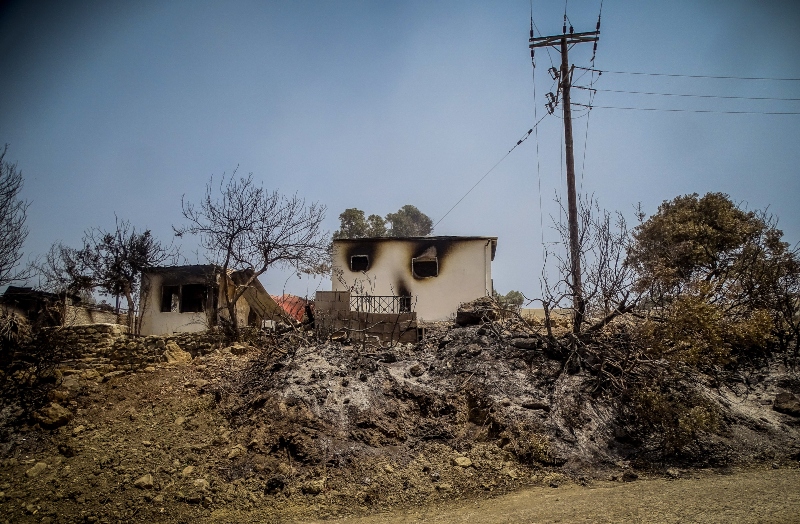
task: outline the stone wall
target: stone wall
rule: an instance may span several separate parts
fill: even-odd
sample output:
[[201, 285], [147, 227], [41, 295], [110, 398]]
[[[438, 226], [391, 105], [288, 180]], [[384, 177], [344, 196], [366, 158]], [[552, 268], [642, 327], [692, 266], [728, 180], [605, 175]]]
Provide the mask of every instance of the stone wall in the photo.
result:
[[55, 356], [63, 367], [77, 369], [96, 368], [103, 372], [118, 370], [135, 370], [164, 361], [164, 352], [169, 342], [175, 342], [183, 350], [191, 353], [193, 357], [207, 353], [223, 346], [224, 340], [219, 332], [211, 331], [196, 333], [184, 333], [165, 336], [140, 336], [130, 335], [126, 326], [115, 324], [95, 324], [70, 326], [46, 329], [41, 333], [42, 340], [56, 350]]

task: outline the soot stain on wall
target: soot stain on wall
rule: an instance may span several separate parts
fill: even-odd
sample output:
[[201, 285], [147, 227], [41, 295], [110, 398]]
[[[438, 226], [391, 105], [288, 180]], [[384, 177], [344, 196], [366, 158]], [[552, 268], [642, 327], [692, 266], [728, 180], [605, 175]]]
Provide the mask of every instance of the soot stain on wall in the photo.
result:
[[376, 264], [388, 247], [388, 242], [403, 242], [410, 247], [411, 258], [399, 262], [405, 274], [396, 280], [396, 287], [400, 296], [406, 296], [410, 295], [405, 277], [411, 277], [420, 284], [437, 277], [419, 277], [413, 274], [412, 267], [412, 259], [420, 257], [432, 247], [435, 248], [438, 265], [438, 275], [447, 271], [450, 255], [462, 248], [463, 242], [458, 239], [442, 238], [432, 238], [430, 239], [401, 239], [382, 241], [350, 242], [345, 243], [343, 247], [344, 259], [344, 267], [350, 268], [350, 261], [352, 256], [368, 256], [370, 269]]
[[[416, 258], [421, 256], [432, 247], [436, 249], [436, 255], [438, 263], [438, 274], [440, 275], [447, 271], [451, 255], [461, 248], [461, 243], [457, 240], [440, 238], [427, 240], [422, 239], [410, 241], [413, 243], [412, 252], [412, 258]], [[408, 264], [409, 274], [419, 282], [426, 282], [430, 277], [418, 277], [414, 275], [411, 269], [411, 262], [409, 259]]]
[[369, 268], [373, 267], [379, 257], [380, 247], [380, 243], [370, 242], [359, 243], [352, 242], [345, 244], [344, 249], [345, 262], [344, 266], [349, 269], [351, 257], [356, 256], [367, 256], [369, 261]]

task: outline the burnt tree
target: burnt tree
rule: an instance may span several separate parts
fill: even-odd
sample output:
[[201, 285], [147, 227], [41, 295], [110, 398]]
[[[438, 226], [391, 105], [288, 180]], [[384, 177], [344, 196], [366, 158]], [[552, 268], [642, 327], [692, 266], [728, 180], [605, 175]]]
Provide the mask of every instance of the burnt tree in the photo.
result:
[[[328, 233], [322, 230], [326, 207], [315, 202], [310, 204], [295, 194], [288, 197], [274, 191], [268, 191], [254, 181], [252, 173], [245, 177], [237, 177], [235, 171], [230, 178], [223, 177], [218, 186], [214, 184], [213, 176], [206, 186], [205, 194], [198, 205], [182, 200], [182, 212], [189, 224], [174, 228], [177, 236], [188, 234], [197, 235], [210, 260], [221, 268], [223, 275], [220, 282], [221, 292], [230, 322], [231, 335], [238, 339], [239, 333], [236, 304], [253, 282], [273, 266], [290, 268], [298, 272], [320, 274], [327, 271]], [[239, 283], [223, 277], [233, 270], [247, 270], [247, 278]]]
[[20, 192], [23, 186], [23, 177], [16, 164], [8, 163], [5, 158], [8, 147], [7, 144], [0, 153], [0, 287], [24, 278], [27, 272], [18, 270], [23, 254], [22, 247], [28, 233], [25, 223], [28, 203], [20, 198]]

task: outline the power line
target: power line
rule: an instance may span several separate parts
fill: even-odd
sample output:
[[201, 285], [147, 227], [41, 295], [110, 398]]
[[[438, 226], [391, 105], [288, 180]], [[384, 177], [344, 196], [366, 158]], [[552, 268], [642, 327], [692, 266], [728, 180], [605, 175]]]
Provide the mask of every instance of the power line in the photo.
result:
[[581, 86], [573, 86], [577, 88], [590, 91], [595, 91], [630, 94], [653, 95], [683, 97], [709, 98], [722, 99], [760, 100], [783, 101], [800, 101], [800, 98], [763, 97], [730, 96], [718, 95], [705, 95], [695, 94], [671, 93], [635, 91], [604, 89]]
[[626, 110], [674, 112], [707, 113], [730, 114], [749, 114], [772, 115], [800, 115], [800, 112], [769, 112], [747, 111], [731, 111], [709, 110], [672, 109], [668, 108], [646, 108], [634, 107], [612, 106], [606, 106], [594, 105], [590, 106], [578, 103], [572, 103], [575, 105], [590, 108], [613, 109]]
[[594, 68], [587, 68], [575, 66], [578, 69], [586, 69], [601, 73], [637, 75], [675, 77], [698, 78], [721, 79], [750, 80], [786, 81], [800, 81], [800, 78], [759, 77], [718, 76], [708, 75], [667, 74], [663, 73], [637, 72], [625, 71], [618, 71], [602, 70]]
[[549, 115], [545, 114], [526, 133], [503, 157], [478, 180], [434, 225], [432, 229], [434, 229], [456, 207], [495, 169], [502, 162], [520, 145], [527, 139], [542, 120]]

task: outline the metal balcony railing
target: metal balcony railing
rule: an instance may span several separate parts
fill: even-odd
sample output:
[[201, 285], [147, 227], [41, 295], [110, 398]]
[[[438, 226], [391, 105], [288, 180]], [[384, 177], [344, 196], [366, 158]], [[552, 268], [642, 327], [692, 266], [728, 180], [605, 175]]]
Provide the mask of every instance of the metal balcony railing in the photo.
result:
[[350, 300], [350, 311], [370, 313], [384, 313], [391, 314], [408, 313], [412, 312], [416, 301], [412, 296], [383, 296], [361, 295], [351, 295]]

